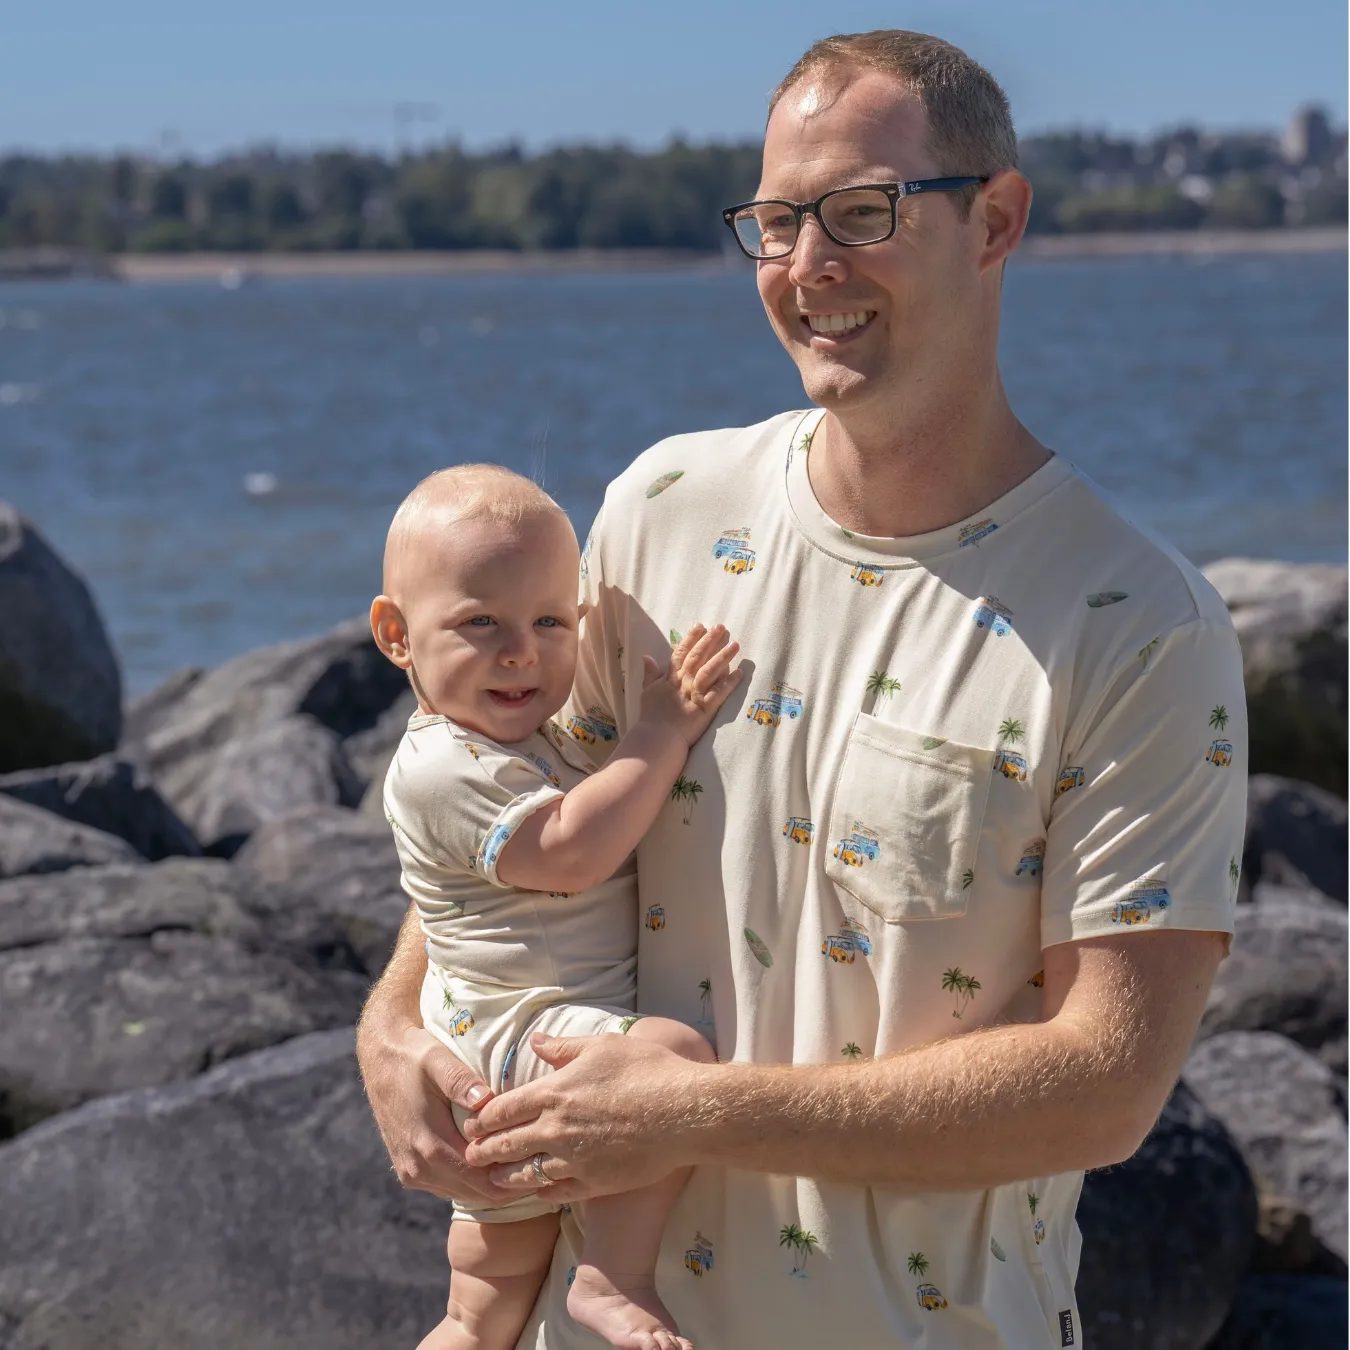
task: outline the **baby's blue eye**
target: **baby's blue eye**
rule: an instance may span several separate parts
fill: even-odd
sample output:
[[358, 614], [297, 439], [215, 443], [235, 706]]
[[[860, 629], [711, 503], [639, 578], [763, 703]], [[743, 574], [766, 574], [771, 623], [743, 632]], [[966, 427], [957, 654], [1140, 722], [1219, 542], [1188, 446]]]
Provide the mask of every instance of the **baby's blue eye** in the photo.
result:
[[493, 621], [490, 616], [480, 615], [467, 620], [469, 624], [475, 626], [489, 626]]
[[542, 626], [554, 627], [558, 626], [559, 622], [555, 617], [545, 616], [536, 621]]

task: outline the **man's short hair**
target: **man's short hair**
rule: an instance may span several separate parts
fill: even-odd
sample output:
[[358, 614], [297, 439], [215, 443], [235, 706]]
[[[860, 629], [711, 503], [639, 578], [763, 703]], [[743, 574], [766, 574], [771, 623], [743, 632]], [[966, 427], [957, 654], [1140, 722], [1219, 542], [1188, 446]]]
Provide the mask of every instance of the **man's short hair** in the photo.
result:
[[[911, 89], [925, 112], [927, 127], [926, 147], [941, 176], [990, 176], [1002, 168], [1015, 168], [1018, 162], [1016, 137], [1008, 98], [989, 72], [955, 46], [939, 38], [904, 30], [889, 29], [857, 34], [836, 35], [819, 40], [806, 51], [770, 97], [770, 115], [784, 94], [804, 79], [830, 69], [872, 69], [895, 76]], [[960, 218], [967, 219], [978, 189], [973, 186], [953, 195]]]

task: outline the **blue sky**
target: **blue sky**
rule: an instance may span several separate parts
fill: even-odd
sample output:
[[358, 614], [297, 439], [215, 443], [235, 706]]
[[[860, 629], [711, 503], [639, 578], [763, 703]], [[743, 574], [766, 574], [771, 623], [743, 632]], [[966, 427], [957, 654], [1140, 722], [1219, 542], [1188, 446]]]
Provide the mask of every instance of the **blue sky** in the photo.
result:
[[518, 139], [530, 146], [577, 140], [622, 140], [651, 147], [678, 133], [697, 140], [758, 136], [768, 92], [809, 42], [829, 32], [901, 26], [944, 35], [989, 67], [1009, 93], [1020, 131], [1082, 125], [1138, 135], [1187, 121], [1211, 127], [1280, 127], [1299, 103], [1321, 101], [1341, 123], [1346, 115], [1346, 11], [1344, 0], [1131, 0], [921, 0], [909, 5], [861, 0], [683, 0], [667, 5], [647, 0], [386, 1], [378, 10], [366, 0], [239, 0], [209, 7], [182, 0], [5, 0], [0, 3], [0, 148], [184, 151], [201, 155], [264, 140], [299, 147], [344, 142], [391, 150], [396, 140], [395, 104], [424, 104], [423, 119], [404, 124], [409, 144], [456, 136], [472, 147]]

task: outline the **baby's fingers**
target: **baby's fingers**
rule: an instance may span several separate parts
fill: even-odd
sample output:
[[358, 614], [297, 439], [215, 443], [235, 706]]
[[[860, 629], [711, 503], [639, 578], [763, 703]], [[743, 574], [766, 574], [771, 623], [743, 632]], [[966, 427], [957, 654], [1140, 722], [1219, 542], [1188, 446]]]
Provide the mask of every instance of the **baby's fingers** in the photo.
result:
[[709, 657], [694, 673], [690, 682], [694, 691], [701, 695], [706, 695], [720, 681], [730, 668], [730, 664], [740, 652], [739, 643], [733, 641], [728, 643]]
[[729, 631], [721, 624], [716, 624], [710, 629], [703, 629], [701, 637], [688, 650], [676, 668], [680, 673], [687, 676], [697, 671], [710, 657], [729, 641]]
[[736, 669], [726, 672], [707, 691], [700, 691], [699, 703], [702, 710], [716, 712], [741, 682], [744, 674], [742, 666]]

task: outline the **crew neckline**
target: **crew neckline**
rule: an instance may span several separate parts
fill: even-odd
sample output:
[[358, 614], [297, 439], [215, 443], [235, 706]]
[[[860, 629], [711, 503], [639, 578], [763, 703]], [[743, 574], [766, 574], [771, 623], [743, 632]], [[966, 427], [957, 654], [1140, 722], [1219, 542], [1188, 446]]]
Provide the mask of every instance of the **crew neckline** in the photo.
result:
[[840, 561], [875, 564], [885, 570], [917, 565], [964, 547], [975, 546], [1049, 493], [1073, 473], [1072, 464], [1053, 451], [1051, 459], [1008, 492], [970, 516], [938, 530], [907, 537], [870, 536], [847, 530], [823, 511], [810, 482], [808, 467], [810, 444], [826, 413], [817, 407], [804, 414], [791, 426], [787, 450], [784, 481], [790, 511], [798, 528], [816, 546]]

